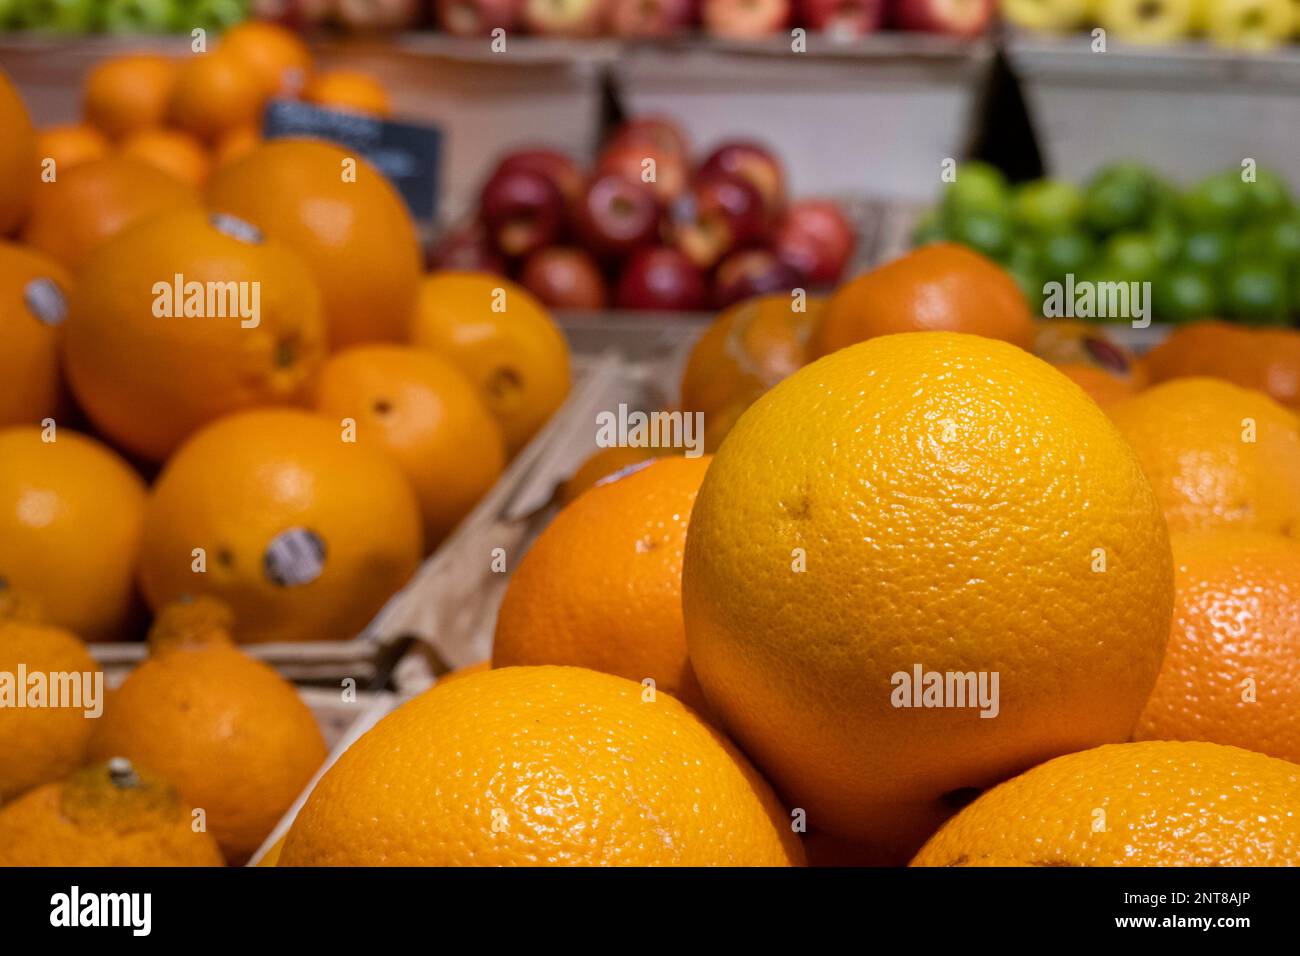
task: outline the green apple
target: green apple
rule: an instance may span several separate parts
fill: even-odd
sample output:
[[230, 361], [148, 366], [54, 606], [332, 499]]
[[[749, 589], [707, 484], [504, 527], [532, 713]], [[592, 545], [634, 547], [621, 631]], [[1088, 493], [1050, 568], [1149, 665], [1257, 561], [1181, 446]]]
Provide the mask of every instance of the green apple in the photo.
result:
[[1234, 236], [1227, 231], [1210, 228], [1196, 228], [1187, 232], [1184, 238], [1180, 261], [1185, 264], [1214, 272], [1222, 269], [1234, 258], [1235, 246]]
[[1241, 235], [1237, 243], [1237, 258], [1241, 261], [1274, 261], [1289, 267], [1300, 262], [1300, 220], [1295, 215], [1248, 227]]
[[31, 30], [64, 33], [81, 33], [93, 31], [98, 24], [97, 0], [19, 0], [15, 8], [15, 26]]
[[1130, 231], [1113, 234], [1105, 243], [1103, 249], [1104, 262], [1117, 272], [1128, 277], [1132, 281], [1148, 281], [1158, 272], [1162, 263], [1155, 239], [1150, 234]]
[[1167, 212], [1157, 212], [1151, 219], [1147, 232], [1155, 243], [1157, 253], [1162, 265], [1169, 265], [1178, 258], [1183, 248], [1184, 232], [1180, 219], [1174, 214]]
[[1274, 171], [1257, 167], [1254, 182], [1242, 182], [1247, 200], [1247, 216], [1258, 219], [1277, 217], [1284, 214], [1292, 208], [1292, 199], [1289, 187], [1284, 179]]
[[1054, 179], [1039, 179], [1023, 186], [1016, 192], [1011, 213], [1017, 225], [1035, 232], [1043, 233], [1062, 230], [1076, 225], [1082, 217], [1084, 203], [1082, 190], [1073, 183]]
[[1005, 211], [976, 209], [958, 215], [949, 223], [949, 234], [952, 239], [967, 245], [993, 259], [1001, 259], [1010, 246], [1013, 230], [1009, 215]]
[[246, 19], [249, 14], [249, 6], [247, 0], [187, 0], [180, 18], [183, 29], [187, 31], [200, 26], [210, 32], [222, 32]]
[[107, 0], [103, 5], [103, 27], [106, 32], [118, 34], [163, 33], [182, 26], [178, 19], [179, 11], [175, 0]]
[[1223, 303], [1229, 315], [1247, 322], [1262, 324], [1283, 324], [1288, 320], [1290, 312], [1287, 275], [1283, 268], [1273, 263], [1256, 263], [1238, 262], [1228, 268], [1223, 289]]
[[1010, 189], [1003, 174], [993, 166], [978, 160], [961, 162], [957, 167], [955, 180], [947, 185], [944, 196], [944, 215], [951, 220], [976, 211], [1005, 212], [1010, 206]]
[[1158, 181], [1146, 168], [1130, 164], [1121, 164], [1102, 169], [1090, 182], [1084, 193], [1084, 220], [1094, 230], [1103, 234], [1137, 228], [1143, 225], [1154, 209]]
[[1188, 222], [1196, 226], [1233, 228], [1245, 218], [1250, 206], [1248, 187], [1237, 171], [1229, 170], [1211, 175], [1197, 184], [1182, 197], [1181, 209]]
[[1218, 311], [1218, 299], [1216, 283], [1211, 274], [1194, 266], [1182, 265], [1170, 269], [1152, 284], [1153, 310], [1157, 321], [1178, 323], [1215, 316]]
[[1079, 229], [1068, 229], [1044, 236], [1040, 239], [1038, 261], [1039, 267], [1045, 275], [1058, 279], [1062, 278], [1067, 274], [1078, 274], [1088, 266], [1096, 257], [1096, 246], [1091, 236]]

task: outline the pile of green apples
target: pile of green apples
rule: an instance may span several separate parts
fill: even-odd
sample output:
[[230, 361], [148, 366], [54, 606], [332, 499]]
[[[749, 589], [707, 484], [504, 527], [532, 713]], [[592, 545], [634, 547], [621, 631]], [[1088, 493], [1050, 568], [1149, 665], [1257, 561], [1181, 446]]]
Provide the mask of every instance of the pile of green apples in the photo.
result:
[[196, 28], [212, 31], [221, 31], [247, 18], [249, 14], [250, 0], [0, 0], [0, 30], [68, 35], [101, 32], [116, 34], [187, 33]]
[[1085, 186], [1047, 177], [1013, 187], [995, 167], [974, 160], [960, 165], [939, 206], [923, 216], [912, 238], [916, 245], [942, 240], [960, 242], [1005, 265], [1038, 311], [1049, 283], [1081, 282], [1148, 282], [1155, 320], [1174, 323], [1209, 317], [1226, 318], [1248, 324], [1287, 325], [1300, 310], [1300, 213], [1284, 180], [1265, 168], [1226, 169], [1180, 191], [1149, 168], [1132, 162], [1103, 167]]
[[1099, 27], [1105, 29], [1109, 37], [1121, 42], [1146, 45], [1175, 43], [1193, 37], [1203, 37], [1212, 44], [1227, 48], [1249, 50], [1270, 49], [1300, 34], [1300, 6], [1293, 0], [1001, 0], [1000, 9], [1003, 18], [1015, 25], [1032, 31], [1062, 33]]

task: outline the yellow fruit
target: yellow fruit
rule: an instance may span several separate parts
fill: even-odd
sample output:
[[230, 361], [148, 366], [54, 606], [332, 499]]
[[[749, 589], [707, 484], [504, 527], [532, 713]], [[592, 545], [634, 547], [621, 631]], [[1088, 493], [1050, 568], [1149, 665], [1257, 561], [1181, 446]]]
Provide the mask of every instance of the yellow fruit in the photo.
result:
[[199, 431], [168, 462], [151, 491], [147, 505], [141, 564], [141, 586], [155, 610], [187, 595], [213, 595], [231, 606], [235, 614], [235, 637], [242, 643], [322, 641], [352, 639], [416, 569], [422, 554], [420, 515], [415, 496], [397, 465], [387, 455], [345, 440], [341, 426], [303, 411], [265, 409], [228, 416]]
[[497, 620], [493, 649], [493, 666], [566, 665], [585, 667], [637, 681], [654, 680], [655, 687], [698, 709], [704, 704], [687, 656], [681, 605], [681, 564], [691, 510], [710, 458], [664, 457], [610, 482], [596, 486], [560, 512], [531, 545], [510, 580]]
[[541, 304], [525, 289], [503, 278], [485, 273], [439, 272], [426, 277], [421, 284], [412, 342], [453, 362], [468, 374], [503, 429], [510, 456], [519, 451], [562, 404], [570, 388], [569, 352], [563, 336]]
[[[69, 632], [12, 616], [0, 605], [0, 804], [38, 785], [59, 780], [82, 764], [95, 718], [86, 716], [104, 703], [102, 699], [87, 700], [84, 682], [77, 683], [80, 700], [62, 700], [57, 708], [49, 693], [43, 694], [41, 707], [18, 707], [19, 698], [27, 702], [29, 687], [18, 683], [19, 667], [28, 675], [40, 675], [48, 689], [51, 675], [94, 675], [99, 669], [81, 641]], [[0, 603], [13, 604], [4, 600], [7, 592], [0, 589]], [[90, 694], [96, 693], [92, 682]]]
[[0, 241], [0, 343], [0, 378], [5, 384], [0, 390], [0, 427], [19, 424], [34, 425], [56, 415], [60, 407], [59, 330], [67, 315], [66, 295], [71, 285], [70, 275], [59, 263], [29, 248]]
[[193, 828], [191, 812], [168, 783], [120, 758], [82, 769], [65, 780], [40, 787], [0, 810], [0, 866], [45, 867], [117, 866], [146, 867], [221, 866], [224, 860], [211, 834]]
[[38, 183], [39, 167], [34, 134], [29, 116], [21, 98], [4, 72], [0, 69], [0, 130], [4, 131], [0, 141], [0, 236], [13, 234], [22, 222], [28, 210], [32, 194]]
[[333, 356], [321, 373], [315, 405], [318, 412], [336, 421], [354, 420], [360, 443], [384, 450], [397, 461], [417, 494], [422, 514], [426, 549], [432, 550], [493, 486], [505, 466], [505, 451], [499, 428], [467, 378], [454, 366], [424, 350], [403, 346], [374, 345], [354, 348]]
[[64, 628], [89, 641], [120, 640], [126, 637], [134, 602], [132, 579], [140, 548], [145, 494], [143, 482], [119, 456], [92, 439], [60, 427], [55, 441], [43, 441], [47, 434], [37, 427], [14, 427], [0, 430], [0, 579], [47, 624]]
[[1300, 866], [1300, 766], [1233, 747], [1207, 743], [1145, 742], [1108, 745], [1056, 758], [1001, 785], [977, 799], [934, 835], [912, 862], [917, 866]]
[[1131, 450], [1095, 403], [1047, 364], [1007, 342], [953, 332], [885, 336], [840, 351], [795, 373], [751, 405], [714, 457], [693, 510], [683, 572], [683, 600], [689, 656], [712, 709], [788, 800], [808, 811], [808, 826], [907, 858], [945, 817], [961, 791], [988, 786], [1050, 756], [1127, 738], [1154, 683], [1168, 633], [1173, 601], [1169, 540], [1157, 501]]
[[186, 613], [194, 614], [195, 640], [188, 640], [182, 635], [154, 643], [150, 657], [133, 671], [111, 697], [103, 717], [97, 722], [90, 746], [92, 760], [124, 756], [136, 766], [165, 776], [193, 806], [204, 809], [207, 826], [231, 863], [243, 863], [269, 833], [325, 760], [327, 750], [314, 717], [292, 686], [268, 666], [231, 645], [229, 637], [211, 629], [212, 610], [197, 601], [169, 620], [170, 628], [184, 630]]
[[241, 158], [219, 168], [207, 187], [211, 208], [248, 220], [269, 235], [297, 249], [312, 270], [320, 287], [332, 347], [339, 348], [371, 341], [408, 341], [419, 280], [420, 253], [414, 225], [398, 193], [378, 170], [356, 154], [320, 141], [282, 139], [260, 145]]
[[178, 65], [176, 61], [154, 54], [134, 54], [106, 59], [94, 67], [87, 76], [83, 108], [86, 120], [111, 139], [120, 139], [139, 130], [160, 127], [164, 123], [174, 87]]
[[1261, 530], [1300, 536], [1300, 418], [1262, 393], [1214, 379], [1188, 378], [1155, 385], [1130, 400], [1107, 407], [1108, 413], [1135, 450], [1164, 509], [1171, 532], [1219, 529]]
[[103, 243], [89, 258], [74, 287], [64, 334], [64, 351], [69, 382], [89, 417], [108, 435], [137, 454], [156, 462], [168, 457], [193, 431], [228, 413], [252, 407], [306, 403], [326, 355], [325, 330], [317, 287], [309, 270], [293, 250], [234, 218], [186, 210], [161, 214]]
[[638, 683], [579, 668], [505, 668], [476, 674], [435, 688], [400, 707], [349, 748], [319, 782], [289, 830], [280, 865], [626, 865], [801, 865], [804, 855], [787, 816], [768, 787], [734, 747], [677, 701], [662, 694], [647, 702]]

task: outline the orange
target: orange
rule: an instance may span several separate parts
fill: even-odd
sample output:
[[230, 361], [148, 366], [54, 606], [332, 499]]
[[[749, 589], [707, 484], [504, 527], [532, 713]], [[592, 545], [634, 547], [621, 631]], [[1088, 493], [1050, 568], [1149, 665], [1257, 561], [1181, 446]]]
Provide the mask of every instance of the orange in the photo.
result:
[[566, 505], [577, 499], [583, 492], [618, 473], [651, 460], [659, 455], [659, 449], [615, 445], [599, 449], [585, 460], [573, 474], [559, 488], [559, 502]]
[[206, 181], [211, 170], [211, 160], [203, 143], [191, 135], [180, 130], [166, 129], [147, 129], [131, 134], [121, 144], [121, 155], [137, 159], [154, 166], [179, 180], [200, 189]]
[[0, 810], [0, 866], [43, 867], [119, 866], [134, 867], [222, 866], [222, 855], [211, 834], [193, 829], [191, 811], [166, 782], [120, 758], [79, 770], [65, 780], [40, 787]]
[[266, 96], [296, 92], [301, 86], [312, 69], [312, 56], [303, 40], [294, 32], [276, 24], [261, 21], [249, 20], [231, 27], [221, 38], [220, 47], [223, 52], [232, 54], [247, 64], [256, 75]]
[[120, 457], [94, 440], [61, 427], [55, 433], [32, 426], [0, 429], [0, 578], [19, 599], [32, 606], [43, 623], [67, 629], [87, 641], [120, 640], [125, 637], [134, 603], [132, 578], [139, 553], [145, 494], [143, 482]]
[[167, 114], [170, 124], [180, 128], [209, 143], [215, 142], [231, 130], [258, 124], [266, 96], [258, 70], [235, 55], [219, 48], [211, 52], [191, 54], [178, 68]]
[[1101, 405], [1108, 405], [1134, 395], [1147, 384], [1146, 368], [1136, 355], [1107, 336], [1104, 330], [1093, 324], [1080, 321], [1055, 319], [1037, 321], [1033, 352], [1050, 363], [1079, 386]]
[[1153, 382], [1163, 382], [1174, 378], [1206, 376], [1226, 380], [1243, 387], [1262, 391], [1281, 404], [1300, 409], [1300, 333], [1292, 329], [1249, 328], [1218, 321], [1206, 321], [1176, 327], [1167, 339], [1151, 351], [1145, 358]]
[[362, 114], [382, 118], [390, 117], [391, 107], [388, 91], [376, 78], [366, 73], [353, 70], [336, 69], [317, 73], [311, 77], [301, 89], [302, 100], [328, 109]]
[[228, 602], [236, 614], [235, 636], [244, 643], [342, 640], [355, 637], [417, 567], [423, 551], [418, 503], [403, 473], [386, 454], [346, 441], [339, 425], [306, 411], [265, 409], [228, 416], [199, 431], [168, 462], [151, 491], [147, 505], [141, 565], [141, 588], [155, 610], [188, 594], [207, 594]]
[[1171, 532], [1232, 528], [1272, 531], [1300, 536], [1300, 418], [1261, 393], [1209, 378], [1187, 378], [1156, 385], [1131, 399], [1109, 407], [1108, 412], [1136, 451], [1164, 509]]
[[692, 513], [683, 569], [683, 602], [689, 656], [711, 708], [792, 805], [807, 809], [809, 826], [905, 860], [942, 821], [961, 792], [990, 785], [1050, 756], [1128, 737], [1155, 680], [1168, 633], [1172, 602], [1172, 559], [1160, 507], [1132, 451], [1096, 404], [1050, 366], [1017, 347], [988, 338], [950, 333], [916, 333], [881, 337], [840, 351], [793, 374], [749, 407], [714, 457]]
[[[242, 863], [258, 847], [326, 759], [326, 747], [314, 717], [293, 687], [269, 666], [250, 657], [211, 630], [192, 643], [180, 638], [153, 646], [150, 657], [132, 671], [111, 698], [91, 740], [91, 758], [127, 757], [136, 766], [165, 776], [193, 806], [204, 809], [207, 825], [230, 863]], [[211, 611], [194, 602], [198, 617], [211, 617]], [[185, 628], [173, 619], [171, 626]]]
[[175, 83], [178, 65], [175, 60], [154, 54], [139, 53], [105, 59], [90, 70], [86, 80], [83, 106], [84, 118], [111, 139], [119, 139], [139, 130], [158, 127], [164, 124]]
[[39, 168], [35, 136], [25, 105], [4, 71], [0, 68], [0, 129], [4, 129], [4, 136], [0, 140], [0, 236], [13, 234], [21, 224], [28, 210], [34, 190], [38, 182]]
[[984, 794], [945, 825], [914, 858], [913, 866], [1300, 866], [1300, 817], [1294, 810], [1300, 798], [1300, 766], [1240, 749], [1210, 743], [1144, 742], [1115, 744], [1058, 757]]
[[23, 241], [57, 260], [70, 269], [77, 270], [97, 245], [131, 225], [169, 210], [198, 207], [199, 199], [194, 189], [151, 165], [127, 157], [112, 157], [89, 161], [62, 173], [53, 182], [41, 182], [35, 191], [32, 211], [22, 233]]
[[1137, 726], [1136, 739], [1201, 740], [1233, 745], [1300, 763], [1300, 728], [1294, 718], [1300, 706], [1300, 553], [1300, 541], [1259, 532], [1220, 532], [1174, 536], [1175, 600], [1172, 632], [1158, 681]]
[[66, 124], [40, 129], [36, 135], [36, 152], [40, 161], [53, 160], [56, 172], [70, 169], [81, 163], [107, 157], [112, 148], [106, 137], [95, 127], [84, 124]]
[[67, 375], [81, 404], [99, 429], [133, 452], [156, 462], [168, 457], [194, 430], [234, 410], [267, 405], [305, 403], [326, 354], [325, 331], [315, 279], [296, 253], [283, 244], [264, 237], [244, 222], [191, 209], [159, 215], [99, 245], [81, 270], [71, 298], [64, 340]]
[[281, 853], [284, 845], [285, 837], [280, 837], [255, 864], [259, 867], [274, 867], [278, 866]]
[[681, 564], [691, 509], [711, 458], [662, 458], [588, 491], [559, 513], [528, 550], [510, 580], [498, 615], [493, 650], [493, 666], [550, 664], [586, 667], [642, 682], [653, 679], [655, 687], [699, 708], [703, 701], [688, 659], [681, 608]]
[[280, 865], [472, 865], [669, 866], [802, 864], [803, 853], [790, 821], [770, 790], [735, 747], [667, 694], [647, 700], [638, 684], [578, 667], [505, 668], [476, 674], [429, 691], [398, 708], [348, 749], [318, 783], [288, 833]]
[[907, 331], [941, 331], [964, 332], [1000, 339], [1027, 349], [1034, 343], [1034, 323], [1029, 304], [1012, 277], [999, 265], [962, 245], [934, 242], [849, 281], [831, 296], [814, 330], [810, 344], [810, 356], [817, 357], [876, 336]]
[[260, 131], [255, 127], [240, 127], [228, 132], [215, 144], [213, 152], [213, 168], [217, 168], [230, 164], [252, 152], [262, 141]]
[[807, 339], [825, 301], [819, 298], [806, 303], [805, 311], [796, 311], [791, 295], [777, 294], [742, 301], [722, 312], [692, 348], [682, 380], [681, 404], [684, 409], [705, 415], [708, 450], [714, 450], [736, 419], [762, 393], [807, 362]]
[[409, 479], [419, 501], [422, 514], [426, 548], [431, 550], [449, 533], [493, 485], [504, 469], [505, 455], [501, 431], [467, 378], [454, 366], [426, 351], [407, 346], [374, 345], [354, 348], [333, 356], [322, 372], [316, 396], [316, 410], [332, 419], [356, 421], [358, 441], [391, 454]]
[[[0, 774], [0, 804], [36, 786], [58, 780], [82, 764], [98, 707], [102, 707], [104, 699], [86, 699], [87, 686], [78, 680], [75, 688], [80, 700], [62, 700], [57, 708], [47, 691], [40, 707], [17, 707], [18, 699], [28, 700], [28, 687], [18, 684], [0, 692]], [[16, 682], [20, 666], [30, 675], [43, 674], [48, 682], [51, 674], [92, 675], [100, 670], [79, 638], [64, 629], [45, 626], [12, 614], [16, 600], [6, 600], [7, 591], [0, 589], [0, 672]], [[93, 682], [89, 689], [91, 696], [96, 693]]]
[[37, 252], [15, 244], [0, 242], [0, 340], [5, 344], [0, 353], [0, 379], [6, 383], [0, 391], [0, 427], [18, 424], [37, 424], [46, 418], [55, 416], [60, 407], [59, 329], [66, 317], [66, 294], [70, 286], [70, 276], [60, 264]]
[[542, 304], [521, 286], [494, 274], [463, 272], [437, 272], [426, 277], [420, 285], [417, 310], [412, 336], [413, 344], [430, 349], [459, 366], [471, 378], [504, 432], [509, 455], [517, 453], [563, 403], [570, 388], [569, 352], [565, 339]]
[[399, 195], [379, 171], [357, 155], [326, 143], [307, 140], [277, 140], [260, 146], [215, 173], [207, 191], [212, 208], [244, 218], [297, 249], [310, 266], [320, 287], [332, 346], [336, 348], [373, 341], [407, 341], [419, 282], [420, 253], [413, 223]]

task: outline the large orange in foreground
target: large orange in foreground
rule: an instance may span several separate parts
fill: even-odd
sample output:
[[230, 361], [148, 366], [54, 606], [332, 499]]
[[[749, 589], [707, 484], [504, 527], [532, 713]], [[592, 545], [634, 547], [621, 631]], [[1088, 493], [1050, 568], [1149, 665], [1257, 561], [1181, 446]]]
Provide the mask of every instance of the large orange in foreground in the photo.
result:
[[[199, 197], [193, 188], [151, 165], [132, 158], [115, 156], [104, 159], [88, 161], [60, 173], [55, 181], [39, 183], [34, 191], [32, 211], [22, 231], [23, 241], [57, 260], [69, 269], [78, 270], [98, 245], [132, 225], [164, 212], [199, 206]], [[160, 275], [155, 278], [163, 281], [168, 276]]]
[[648, 699], [635, 682], [576, 667], [516, 667], [477, 673], [437, 686], [396, 710], [350, 747], [318, 783], [289, 831], [278, 865], [389, 866], [597, 866], [783, 866], [803, 863], [803, 853], [788, 817], [768, 786], [733, 745], [667, 694]]
[[876, 336], [911, 331], [945, 331], [970, 333], [1005, 340], [1028, 350], [1034, 342], [1034, 318], [1027, 301], [1012, 277], [999, 265], [962, 245], [946, 243], [929, 244], [847, 282], [831, 297], [820, 316], [809, 345], [813, 358]]
[[258, 406], [305, 403], [327, 351], [318, 290], [310, 271], [293, 250], [230, 217], [211, 216], [195, 209], [162, 214], [105, 242], [88, 258], [72, 294], [64, 343], [68, 378], [84, 409], [97, 426], [121, 445], [150, 460], [162, 461], [198, 428], [230, 412]]
[[[1128, 737], [1156, 678], [1173, 608], [1171, 555], [1160, 507], [1132, 451], [1096, 404], [1046, 363], [1005, 342], [948, 332], [886, 336], [841, 351], [794, 373], [750, 407], [715, 455], [692, 512], [682, 577], [689, 656], [712, 709], [792, 805], [807, 809], [809, 826], [907, 858], [971, 788], [986, 787], [1048, 757]], [[924, 694], [935, 678], [941, 674], [943, 695]]]
[[1300, 417], [1262, 393], [1213, 378], [1185, 378], [1158, 384], [1130, 399], [1107, 407], [1107, 411], [1135, 450], [1163, 506], [1171, 532], [1230, 529], [1278, 532], [1300, 537]]
[[582, 666], [639, 681], [653, 680], [656, 687], [698, 708], [703, 700], [687, 656], [681, 605], [681, 563], [691, 509], [710, 460], [707, 456], [660, 458], [588, 490], [556, 516], [525, 554], [510, 581], [497, 620], [493, 649], [493, 666], [552, 664]]
[[342, 640], [354, 637], [415, 570], [423, 552], [419, 508], [407, 479], [385, 452], [347, 441], [340, 425], [312, 413], [287, 409], [262, 409], [227, 416], [199, 431], [171, 457], [151, 490], [146, 510], [140, 577], [144, 593], [155, 611], [186, 596], [210, 595], [234, 609], [234, 637], [246, 643]]
[[259, 146], [243, 157], [215, 171], [207, 192], [212, 209], [241, 217], [293, 247], [306, 259], [320, 286], [332, 346], [338, 348], [370, 341], [406, 341], [409, 336], [420, 273], [420, 253], [413, 223], [397, 192], [379, 171], [360, 156], [322, 142], [306, 140], [279, 140]]
[[1159, 678], [1137, 726], [1136, 739], [1203, 740], [1238, 746], [1300, 763], [1300, 562], [1300, 541], [1272, 534], [1244, 532], [1219, 532], [1174, 536], [1175, 594], [1173, 629]]
[[930, 840], [912, 862], [917, 866], [1300, 866], [1300, 765], [1217, 743], [1151, 742], [1110, 745], [1059, 757], [993, 789], [965, 808]]

